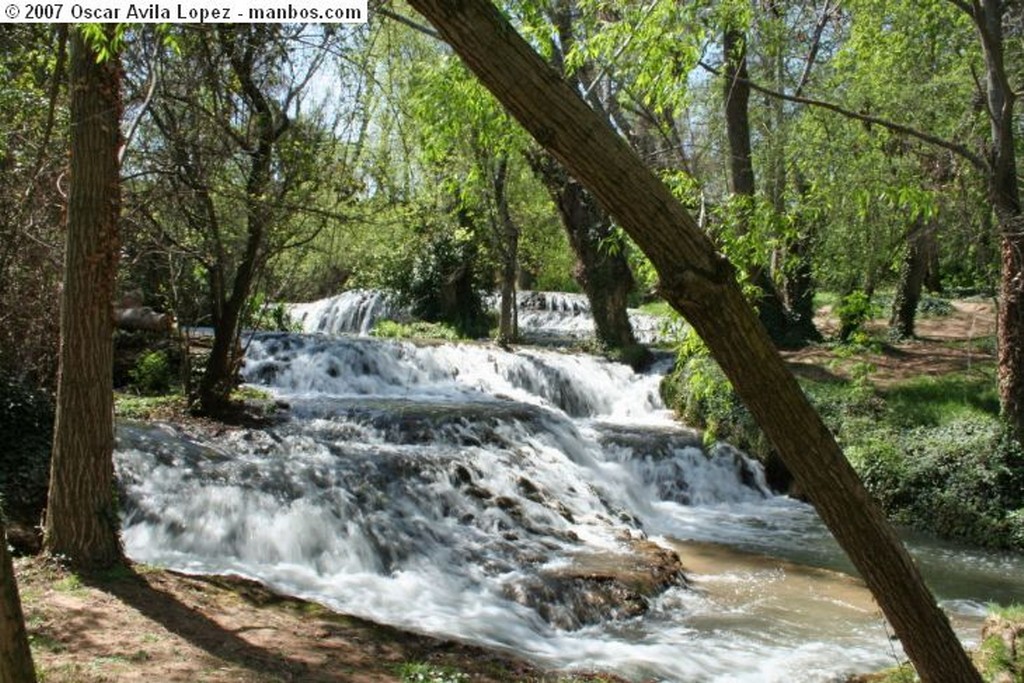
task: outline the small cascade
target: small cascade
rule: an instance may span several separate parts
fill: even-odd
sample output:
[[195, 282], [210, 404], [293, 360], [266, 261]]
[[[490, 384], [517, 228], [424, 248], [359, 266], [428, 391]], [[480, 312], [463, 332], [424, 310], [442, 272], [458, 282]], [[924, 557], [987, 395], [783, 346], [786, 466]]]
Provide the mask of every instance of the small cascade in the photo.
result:
[[627, 366], [590, 356], [545, 350], [525, 349], [512, 353], [485, 344], [450, 344], [422, 346], [400, 341], [345, 338], [325, 338], [272, 333], [252, 336], [243, 375], [247, 381], [286, 392], [302, 394], [312, 392], [337, 396], [417, 396], [434, 400], [457, 399], [491, 400], [505, 398], [555, 407], [574, 417], [609, 417], [664, 420], [667, 414], [658, 395], [659, 373], [636, 374]]
[[400, 318], [402, 311], [392, 303], [385, 292], [379, 290], [357, 289], [347, 291], [335, 296], [308, 303], [288, 305], [288, 312], [293, 321], [301, 325], [303, 332], [335, 335], [344, 334], [367, 335], [379, 320]]
[[[288, 304], [290, 318], [301, 326], [303, 333], [315, 334], [367, 336], [378, 321], [385, 320], [402, 320], [409, 317], [408, 312], [395, 304], [387, 293], [379, 290], [356, 289], [310, 303]], [[594, 338], [594, 327], [589, 302], [583, 294], [537, 291], [519, 291], [517, 296], [519, 330], [524, 339], [543, 342], [576, 341]], [[631, 309], [628, 314], [639, 342], [649, 344], [676, 338], [679, 334], [679, 324]], [[499, 300], [497, 296], [490, 296], [486, 302], [496, 312]]]

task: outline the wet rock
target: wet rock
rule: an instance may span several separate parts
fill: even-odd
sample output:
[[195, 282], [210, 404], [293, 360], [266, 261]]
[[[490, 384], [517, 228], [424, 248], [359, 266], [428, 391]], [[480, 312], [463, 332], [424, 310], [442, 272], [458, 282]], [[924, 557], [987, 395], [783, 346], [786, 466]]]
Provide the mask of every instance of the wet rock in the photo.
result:
[[609, 620], [627, 619], [645, 614], [651, 600], [668, 588], [687, 584], [679, 556], [674, 552], [647, 540], [631, 540], [624, 544], [622, 552], [590, 552], [576, 555], [569, 564], [545, 570], [508, 587], [506, 593], [509, 598], [534, 609], [546, 621], [561, 629], [572, 630]]

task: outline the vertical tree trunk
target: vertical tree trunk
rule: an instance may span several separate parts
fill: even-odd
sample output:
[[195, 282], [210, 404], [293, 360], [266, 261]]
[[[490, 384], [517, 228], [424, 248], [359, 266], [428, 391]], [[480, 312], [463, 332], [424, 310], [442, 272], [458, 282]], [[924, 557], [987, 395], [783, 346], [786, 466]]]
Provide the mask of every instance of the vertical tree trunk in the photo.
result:
[[1022, 213], [1016, 166], [1014, 128], [1014, 106], [1017, 95], [1010, 85], [1005, 65], [1002, 16], [1006, 3], [996, 0], [982, 0], [970, 4], [971, 14], [977, 28], [985, 59], [988, 113], [990, 122], [991, 147], [988, 189], [1001, 239], [1001, 260], [1000, 303], [998, 315], [998, 369], [1001, 410], [1003, 418], [1019, 440], [1024, 440], [1024, 217]]
[[43, 545], [50, 554], [61, 556], [82, 567], [110, 566], [122, 560], [118, 517], [114, 502], [112, 365], [113, 361], [113, 304], [119, 245], [118, 228], [120, 197], [118, 152], [120, 144], [120, 64], [114, 55], [100, 63], [79, 29], [71, 32], [71, 151], [64, 283], [62, 292], [60, 364], [49, 492]]
[[927, 235], [932, 229], [919, 218], [907, 236], [907, 243], [894, 296], [889, 325], [889, 335], [893, 340], [912, 339], [915, 335], [915, 318], [928, 266], [926, 249]]
[[492, 4], [481, 0], [453, 3], [442, 0], [410, 0], [410, 4], [424, 15], [510, 113], [611, 211], [652, 261], [659, 274], [663, 296], [695, 326], [735, 388], [868, 585], [925, 683], [981, 683], [980, 677], [922, 579], [917, 567], [841, 452], [832, 435], [806, 399], [736, 284], [733, 269], [716, 251], [689, 214], [629, 148], [518, 35]]
[[5, 526], [2, 513], [0, 513], [0, 683], [34, 683], [36, 679], [33, 662], [11, 557], [8, 551]]
[[258, 36], [233, 26], [222, 29], [219, 34], [221, 45], [228, 54], [233, 73], [238, 79], [241, 89], [254, 112], [253, 121], [254, 139], [248, 152], [249, 164], [246, 186], [246, 246], [228, 293], [222, 272], [227, 267], [220, 258], [211, 274], [214, 333], [214, 343], [200, 385], [199, 395], [201, 412], [208, 414], [222, 413], [229, 404], [229, 396], [236, 382], [235, 375], [241, 361], [238, 342], [244, 309], [249, 302], [257, 275], [264, 263], [266, 233], [271, 220], [270, 200], [274, 147], [290, 125], [288, 117], [282, 112], [276, 110], [256, 82], [254, 45], [260, 40]]
[[557, 208], [577, 260], [573, 275], [590, 302], [597, 338], [605, 347], [623, 351], [627, 357], [636, 358], [635, 364], [642, 365], [648, 361], [648, 354], [636, 340], [628, 314], [628, 298], [635, 285], [633, 277], [624, 253], [608, 244], [614, 239], [610, 218], [587, 189], [573, 178], [550, 156], [534, 155], [530, 163], [550, 194]]
[[499, 245], [498, 251], [501, 256], [501, 275], [498, 342], [502, 344], [510, 344], [518, 339], [518, 331], [516, 289], [518, 270], [518, 257], [519, 229], [512, 217], [507, 197], [508, 175], [508, 155], [501, 155], [493, 180], [496, 217], [495, 238]]
[[[723, 37], [723, 49], [725, 56], [724, 102], [726, 126], [729, 150], [730, 190], [733, 196], [741, 199], [740, 216], [741, 232], [748, 232], [756, 189], [753, 165], [748, 107], [750, 94], [748, 79], [745, 36], [741, 32], [730, 28], [725, 31]], [[746, 276], [762, 293], [757, 303], [758, 315], [775, 342], [781, 345], [788, 344], [787, 316], [782, 300], [766, 266], [762, 264], [748, 266]]]

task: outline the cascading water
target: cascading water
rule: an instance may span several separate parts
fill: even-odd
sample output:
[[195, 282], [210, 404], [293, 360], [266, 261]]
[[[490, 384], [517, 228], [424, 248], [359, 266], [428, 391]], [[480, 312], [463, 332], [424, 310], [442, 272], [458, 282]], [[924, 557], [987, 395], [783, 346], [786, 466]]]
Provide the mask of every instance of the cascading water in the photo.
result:
[[[407, 318], [407, 312], [394, 304], [386, 293], [378, 290], [356, 289], [310, 303], [288, 305], [289, 316], [307, 333], [368, 335], [376, 323], [382, 320]], [[526, 339], [545, 342], [577, 341], [594, 337], [594, 324], [588, 300], [581, 294], [535, 291], [521, 291], [517, 293], [518, 321], [521, 335]], [[678, 335], [679, 330], [664, 318], [630, 310], [629, 315], [637, 339], [642, 343], [653, 343]], [[497, 310], [499, 297], [493, 296], [487, 300], [491, 308]]]
[[[515, 651], [546, 666], [600, 668], [638, 679], [676, 681], [822, 681], [893, 662], [888, 634], [862, 588], [842, 575], [791, 562], [829, 566], [839, 554], [808, 506], [770, 493], [758, 466], [727, 446], [704, 452], [696, 435], [673, 424], [658, 397], [659, 372], [640, 373], [590, 356], [526, 349], [512, 353], [480, 344], [417, 345], [395, 341], [268, 333], [251, 339], [244, 373], [247, 381], [268, 388], [291, 407], [287, 417], [262, 430], [239, 429], [200, 443], [167, 426], [121, 425], [117, 457], [125, 514], [125, 550], [135, 559], [195, 572], [234, 572], [349, 613], [423, 632]], [[962, 609], [992, 595], [954, 594]], [[687, 581], [664, 548], [678, 550]]]
[[288, 305], [288, 312], [293, 321], [299, 324], [305, 333], [348, 334], [367, 335], [378, 321], [399, 316], [401, 312], [394, 304], [386, 293], [379, 290], [357, 289], [344, 292], [338, 295], [308, 303]]

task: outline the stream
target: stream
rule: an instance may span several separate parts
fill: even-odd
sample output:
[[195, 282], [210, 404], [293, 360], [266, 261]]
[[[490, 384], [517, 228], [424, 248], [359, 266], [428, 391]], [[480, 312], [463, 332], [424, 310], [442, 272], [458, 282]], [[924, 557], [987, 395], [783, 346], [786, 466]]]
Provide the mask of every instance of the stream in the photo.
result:
[[[121, 488], [125, 550], [132, 559], [189, 572], [238, 574], [350, 614], [424, 633], [502, 649], [551, 668], [611, 671], [631, 679], [688, 682], [842, 680], [846, 674], [891, 666], [902, 656], [877, 608], [810, 506], [769, 491], [759, 465], [725, 444], [704, 449], [698, 434], [678, 425], [661, 403], [657, 385], [672, 361], [666, 358], [644, 374], [596, 357], [549, 348], [520, 348], [512, 353], [487, 344], [422, 344], [332, 334], [260, 333], [250, 339], [243, 377], [289, 405], [288, 416], [263, 429], [237, 429], [199, 442], [169, 425], [121, 422], [115, 456]], [[991, 553], [912, 536], [908, 541], [937, 596], [967, 643], [978, 637], [986, 603], [1024, 600], [1024, 560], [1018, 555]], [[579, 579], [581, 566], [631, 564], [639, 542], [649, 541], [678, 553], [685, 573], [639, 603], [608, 599], [607, 584]], [[335, 302], [306, 306], [306, 330], [325, 329], [324, 316], [345, 317], [363, 333], [365, 320]], [[576, 329], [578, 312], [549, 310], [550, 317]]]

